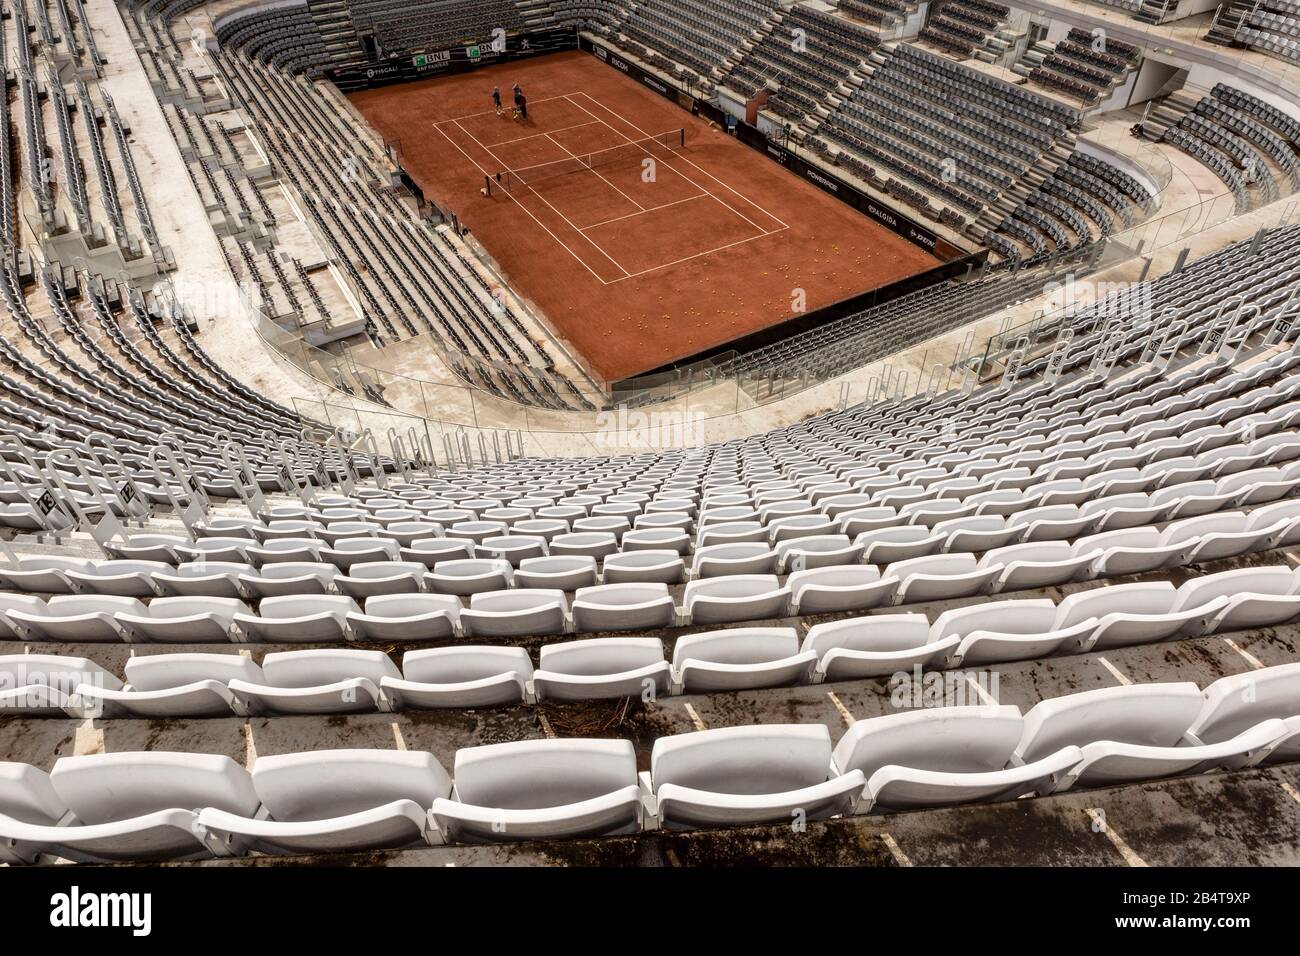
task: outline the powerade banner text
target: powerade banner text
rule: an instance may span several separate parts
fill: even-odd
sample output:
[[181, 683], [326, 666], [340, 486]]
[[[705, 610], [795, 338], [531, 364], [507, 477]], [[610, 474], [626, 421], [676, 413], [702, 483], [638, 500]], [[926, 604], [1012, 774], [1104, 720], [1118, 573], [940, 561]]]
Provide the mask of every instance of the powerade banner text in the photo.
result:
[[477, 67], [523, 59], [577, 48], [577, 33], [571, 29], [553, 29], [506, 36], [503, 50], [489, 38], [437, 51], [413, 51], [365, 64], [351, 65], [325, 71], [325, 76], [344, 92], [468, 71]]

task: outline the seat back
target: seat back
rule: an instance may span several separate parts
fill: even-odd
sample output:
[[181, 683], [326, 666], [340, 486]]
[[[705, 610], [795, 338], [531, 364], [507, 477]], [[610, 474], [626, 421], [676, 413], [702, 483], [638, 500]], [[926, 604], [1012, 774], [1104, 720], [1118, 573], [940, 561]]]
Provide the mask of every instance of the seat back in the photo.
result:
[[664, 659], [664, 649], [662, 641], [656, 638], [599, 638], [542, 646], [540, 653], [540, 667], [545, 670], [577, 676], [599, 676], [620, 673], [662, 663]]
[[867, 779], [882, 766], [899, 765], [915, 769], [948, 772], [987, 772], [1003, 769], [1011, 758], [1023, 731], [1023, 719], [1017, 707], [973, 705], [914, 710], [856, 722], [835, 745], [833, 760], [839, 771], [861, 770]]
[[294, 688], [313, 687], [356, 678], [366, 678], [377, 684], [384, 677], [400, 677], [399, 671], [385, 653], [374, 651], [344, 649], [314, 649], [267, 654], [263, 661], [262, 668], [267, 682], [277, 687]]
[[126, 662], [125, 673], [128, 681], [135, 690], [148, 692], [168, 689], [203, 680], [211, 680], [226, 683], [236, 678], [257, 685], [266, 682], [261, 668], [250, 659], [239, 654], [203, 653], [160, 653], [132, 657]]
[[679, 669], [688, 659], [723, 664], [758, 664], [793, 656], [798, 652], [798, 637], [794, 628], [739, 628], [684, 636], [675, 643], [672, 666]]
[[794, 725], [762, 724], [708, 730], [659, 738], [654, 745], [651, 758], [651, 776], [656, 792], [664, 783], [718, 793], [735, 794], [772, 794], [805, 788], [825, 780], [829, 771], [832, 743], [825, 725]]
[[212, 807], [247, 816], [255, 813], [260, 802], [246, 770], [224, 755], [160, 752], [124, 752], [60, 758], [55, 764], [49, 778], [57, 794], [83, 824], [96, 824], [117, 821], [166, 809], [189, 809]]
[[560, 806], [596, 798], [637, 783], [635, 752], [631, 741], [570, 738], [556, 738], [519, 741], [457, 750], [454, 768], [456, 795], [461, 802], [482, 807], [509, 809], [537, 809]]
[[361, 749], [342, 749], [258, 757], [252, 772], [253, 786], [272, 819], [279, 821], [301, 821], [325, 819], [364, 811], [398, 800], [410, 800], [427, 809], [435, 799], [448, 797], [451, 790], [451, 780], [437, 759], [429, 752]]
[[33, 766], [18, 762], [0, 762], [0, 814], [26, 823], [38, 825], [56, 825], [67, 811], [67, 806], [54, 790], [48, 774]]
[[1201, 709], [1203, 698], [1195, 682], [1140, 684], [1103, 688], [1044, 700], [1025, 713], [1023, 735], [1017, 746], [1017, 754], [1025, 763], [1031, 763], [1067, 746], [1082, 746], [1102, 740], [1137, 745], [1168, 747], [1177, 745]]
[[428, 684], [455, 684], [492, 678], [504, 673], [517, 673], [523, 680], [532, 679], [533, 666], [526, 650], [520, 647], [474, 646], [454, 646], [406, 652], [403, 658], [402, 669], [404, 678], [409, 681]]

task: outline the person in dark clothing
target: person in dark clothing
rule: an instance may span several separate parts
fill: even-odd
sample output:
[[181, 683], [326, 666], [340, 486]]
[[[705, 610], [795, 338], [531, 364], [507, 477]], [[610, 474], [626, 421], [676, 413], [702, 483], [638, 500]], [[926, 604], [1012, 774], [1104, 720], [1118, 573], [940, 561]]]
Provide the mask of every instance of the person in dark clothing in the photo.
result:
[[528, 117], [527, 104], [527, 98], [521, 94], [519, 98], [519, 108], [522, 120], [526, 122]]
[[494, 86], [491, 92], [491, 95], [495, 111], [498, 116], [501, 115], [502, 109], [502, 101], [499, 87]]

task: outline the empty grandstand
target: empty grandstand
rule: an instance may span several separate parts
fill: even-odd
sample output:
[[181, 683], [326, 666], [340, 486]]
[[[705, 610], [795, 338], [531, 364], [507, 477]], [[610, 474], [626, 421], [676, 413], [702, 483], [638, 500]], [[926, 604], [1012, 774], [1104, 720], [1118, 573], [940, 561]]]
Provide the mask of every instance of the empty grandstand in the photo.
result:
[[[100, 876], [226, 874], [325, 866], [1036, 866], [1296, 865], [1300, 860], [1300, 104], [1293, 78], [1296, 4], [1054, 3], [732, 0], [7, 0], [0, 41], [0, 863], [9, 875], [90, 884]], [[1217, 896], [1202, 912], [1237, 918]]]

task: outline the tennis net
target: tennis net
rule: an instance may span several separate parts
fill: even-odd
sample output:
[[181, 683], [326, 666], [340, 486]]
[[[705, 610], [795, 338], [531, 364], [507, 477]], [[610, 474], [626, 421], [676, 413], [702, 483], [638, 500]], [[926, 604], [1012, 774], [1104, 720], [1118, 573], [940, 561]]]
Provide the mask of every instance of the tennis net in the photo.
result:
[[486, 176], [488, 194], [503, 190], [507, 192], [523, 187], [534, 188], [540, 183], [555, 178], [627, 163], [639, 163], [646, 157], [657, 159], [671, 158], [673, 151], [684, 147], [684, 129], [681, 128], [580, 155], [576, 155], [553, 161], [520, 168], [502, 170]]

